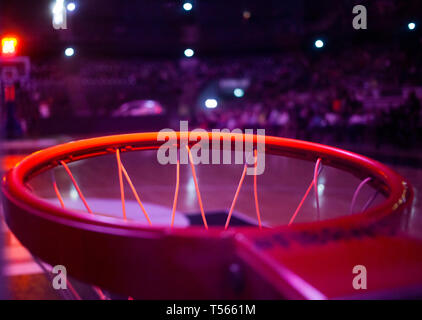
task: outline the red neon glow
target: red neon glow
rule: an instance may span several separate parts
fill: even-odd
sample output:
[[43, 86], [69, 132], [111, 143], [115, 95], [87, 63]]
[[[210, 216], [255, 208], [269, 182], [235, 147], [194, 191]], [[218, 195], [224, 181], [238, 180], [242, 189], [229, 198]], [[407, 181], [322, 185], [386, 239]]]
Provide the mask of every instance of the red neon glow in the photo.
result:
[[124, 189], [121, 166], [120, 155], [120, 150], [118, 149], [116, 149], [116, 157], [118, 170], [119, 182], [121, 197], [122, 208], [123, 218], [125, 220], [127, 219], [126, 216], [125, 200]]
[[132, 191], [135, 198], [144, 214], [145, 217], [150, 225], [152, 225], [152, 223], [142, 203], [134, 186], [122, 162], [121, 163], [121, 158], [119, 157], [120, 168], [124, 175]]
[[13, 56], [15, 55], [17, 50], [18, 40], [16, 37], [3, 37], [1, 41], [2, 51], [2, 55], [7, 56]]
[[257, 184], [257, 164], [258, 160], [257, 155], [257, 149], [255, 149], [254, 152], [254, 160], [255, 158], [254, 167], [254, 195], [255, 205], [257, 216], [258, 221], [259, 229], [262, 229], [261, 218], [259, 207], [258, 197]]
[[177, 202], [179, 189], [180, 179], [180, 162], [178, 158], [177, 162], [176, 171], [176, 184], [174, 197], [172, 213], [171, 226], [172, 228], [174, 225], [175, 211], [177, 206]]
[[238, 187], [237, 189], [230, 208], [228, 216], [226, 221], [225, 228], [226, 229], [228, 228], [233, 211], [234, 207], [236, 202], [242, 185], [247, 171], [247, 163], [245, 163], [241, 178], [239, 182]]
[[60, 164], [63, 166], [71, 180], [80, 198], [85, 206], [87, 210], [90, 214], [93, 214], [93, 212], [88, 205], [85, 198], [82, 193], [74, 177], [69, 168], [64, 161], [60, 161]]
[[191, 167], [192, 173], [193, 178], [198, 201], [200, 207], [202, 219], [206, 230], [208, 230], [208, 226], [204, 210], [201, 195], [199, 189], [199, 188], [196, 175], [195, 167], [190, 149], [187, 145], [186, 147], [188, 151], [188, 154]]

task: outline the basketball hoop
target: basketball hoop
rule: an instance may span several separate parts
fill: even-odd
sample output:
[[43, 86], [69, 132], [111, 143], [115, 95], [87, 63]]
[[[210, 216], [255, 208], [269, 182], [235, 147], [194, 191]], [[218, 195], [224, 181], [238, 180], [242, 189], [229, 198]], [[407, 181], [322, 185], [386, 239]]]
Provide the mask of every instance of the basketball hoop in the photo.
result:
[[0, 57], [0, 83], [6, 84], [8, 85], [13, 83], [18, 82], [22, 85], [29, 80], [30, 70], [30, 62], [29, 57], [18, 56], [18, 57], [13, 56], [11, 57]]
[[[114, 292], [137, 298], [254, 298], [253, 292], [244, 291], [237, 292], [229, 282], [223, 282], [231, 265], [239, 263], [244, 255], [239, 244], [243, 239], [272, 232], [282, 233], [296, 231], [321, 230], [333, 227], [346, 229], [364, 227], [391, 218], [399, 217], [412, 204], [413, 192], [408, 182], [393, 170], [378, 162], [354, 153], [323, 145], [296, 140], [265, 136], [265, 153], [315, 162], [313, 179], [301, 202], [317, 184], [317, 180], [322, 165], [334, 167], [351, 173], [387, 197], [382, 203], [371, 207], [369, 203], [360, 213], [351, 208], [352, 214], [346, 212], [339, 218], [303, 223], [293, 223], [302, 205], [299, 205], [288, 225], [271, 228], [251, 226], [230, 227], [230, 216], [243, 181], [244, 171], [234, 198], [225, 227], [208, 226], [196, 178], [194, 164], [190, 161], [198, 199], [205, 228], [197, 226], [185, 227], [173, 226], [179, 182], [178, 163], [175, 174], [175, 195], [173, 204], [173, 220], [170, 216], [168, 226], [156, 226], [152, 223], [120, 158], [120, 154], [140, 150], [156, 150], [165, 142], [157, 140], [158, 132], [108, 136], [82, 140], [59, 145], [34, 153], [23, 160], [7, 173], [2, 182], [6, 221], [16, 236], [35, 256], [52, 265], [63, 264], [75, 278]], [[96, 214], [89, 205], [67, 165], [74, 161], [115, 153], [118, 169], [123, 215], [121, 219]], [[38, 175], [61, 165], [67, 172], [88, 212], [66, 208], [55, 185], [56, 193], [62, 206], [57, 206], [35, 195], [27, 186], [27, 182]], [[148, 225], [126, 219], [123, 179], [127, 181], [148, 222]], [[256, 145], [258, 136], [221, 133], [203, 133], [209, 140], [232, 141], [236, 137]], [[262, 226], [258, 200], [259, 176], [254, 175], [254, 195], [257, 217], [257, 226]], [[180, 132], [174, 142], [176, 148], [180, 148], [180, 141], [188, 136], [189, 132]], [[256, 286], [251, 278], [246, 277], [247, 286]], [[316, 209], [319, 213], [318, 194], [316, 190]]]

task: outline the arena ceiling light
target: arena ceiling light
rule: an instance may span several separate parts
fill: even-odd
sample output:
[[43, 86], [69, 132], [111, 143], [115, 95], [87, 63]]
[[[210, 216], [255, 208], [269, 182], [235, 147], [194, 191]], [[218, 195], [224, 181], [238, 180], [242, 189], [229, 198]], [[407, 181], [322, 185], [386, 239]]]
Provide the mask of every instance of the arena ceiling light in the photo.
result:
[[217, 100], [213, 98], [208, 98], [210, 99], [206, 99], [205, 104], [206, 108], [211, 109], [217, 108], [218, 104]]
[[184, 51], [184, 55], [189, 58], [193, 56], [194, 54], [194, 50], [189, 48], [188, 48]]
[[414, 22], [410, 22], [409, 24], [408, 22], [408, 29], [410, 30], [414, 30], [416, 28], [416, 24]]
[[69, 4], [68, 2], [66, 9], [67, 7], [67, 10], [71, 12], [75, 10], [76, 8], [76, 4], [74, 2], [70, 2]]
[[244, 96], [244, 90], [240, 88], [235, 88], [237, 89], [234, 89], [233, 93], [235, 97], [240, 98]]
[[193, 7], [192, 3], [188, 2], [185, 2], [183, 5], [183, 9], [186, 11], [191, 11]]
[[74, 55], [75, 51], [72, 47], [67, 47], [69, 48], [66, 48], [64, 54], [66, 55], [64, 56], [70, 57]]
[[320, 48], [324, 47], [324, 43], [321, 39], [317, 39], [314, 44], [316, 48], [320, 49]]

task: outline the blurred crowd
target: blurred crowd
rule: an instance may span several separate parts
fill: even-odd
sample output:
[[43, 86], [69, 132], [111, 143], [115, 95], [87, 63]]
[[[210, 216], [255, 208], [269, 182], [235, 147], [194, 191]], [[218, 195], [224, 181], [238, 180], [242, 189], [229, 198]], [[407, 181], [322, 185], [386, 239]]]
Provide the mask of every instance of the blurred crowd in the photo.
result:
[[335, 99], [317, 102], [299, 103], [291, 99], [280, 103], [278, 107], [269, 107], [263, 103], [247, 104], [245, 108], [233, 108], [229, 110], [214, 110], [210, 112], [203, 112], [195, 118], [199, 127], [210, 130], [214, 128], [243, 129], [267, 129], [265, 134], [314, 141], [326, 144], [351, 143], [374, 143], [378, 147], [384, 144], [392, 144], [403, 147], [410, 147], [416, 145], [421, 134], [420, 111], [420, 100], [416, 97], [415, 92], [411, 92], [404, 103], [395, 108], [380, 108], [366, 111], [360, 102], [347, 99]]
[[[388, 50], [375, 46], [365, 46], [337, 52], [289, 52], [264, 56], [201, 58], [162, 61], [140, 60], [113, 60], [79, 61], [75, 67], [65, 68], [62, 64], [68, 62], [33, 64], [32, 80], [26, 104], [36, 106], [31, 118], [65, 117], [71, 114], [83, 114], [87, 116], [109, 116], [124, 102], [139, 99], [150, 99], [157, 100], [166, 107], [168, 115], [174, 120], [186, 119], [203, 128], [264, 128], [271, 134], [330, 143], [346, 141], [360, 142], [368, 139], [378, 144], [388, 142], [405, 146], [415, 143], [420, 133], [420, 99], [422, 95], [422, 63], [417, 53], [409, 53], [398, 49]], [[202, 101], [210, 84], [226, 79], [248, 80], [242, 98], [219, 97], [217, 109], [206, 109]], [[22, 116], [28, 115], [28, 107]]]

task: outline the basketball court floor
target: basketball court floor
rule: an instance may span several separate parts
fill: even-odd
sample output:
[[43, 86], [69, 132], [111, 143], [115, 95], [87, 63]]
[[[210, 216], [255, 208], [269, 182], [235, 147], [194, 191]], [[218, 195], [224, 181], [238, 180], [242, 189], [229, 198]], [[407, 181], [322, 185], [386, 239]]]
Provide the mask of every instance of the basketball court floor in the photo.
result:
[[[294, 212], [313, 177], [314, 164], [306, 161], [267, 155], [264, 173], [258, 177], [258, 194], [262, 223], [268, 227], [288, 224]], [[176, 165], [159, 165], [155, 151], [141, 151], [122, 154], [122, 161], [151, 219], [153, 225], [170, 225], [176, 177]], [[63, 299], [51, 286], [48, 279], [31, 255], [2, 223], [1, 228], [5, 244], [4, 248], [5, 262], [4, 272], [10, 299]], [[122, 212], [116, 159], [112, 154], [80, 161], [68, 165], [93, 211], [99, 214], [114, 216], [121, 216]], [[210, 224], [220, 224], [225, 218], [232, 202], [243, 169], [243, 165], [196, 165], [196, 172], [205, 212]], [[345, 148], [372, 157], [388, 165], [410, 181], [415, 191], [415, 196], [409, 219], [407, 233], [422, 239], [422, 152], [404, 150], [400, 151], [386, 148], [379, 151], [362, 147], [358, 150], [350, 146]], [[324, 167], [319, 177], [318, 185], [321, 219], [327, 219], [350, 214], [350, 206], [354, 192], [360, 180], [348, 173], [329, 167]], [[43, 173], [30, 182], [31, 189], [39, 196], [60, 205], [51, 182], [56, 181], [66, 207], [84, 210], [84, 207], [71, 181], [63, 168], [59, 167], [52, 172]], [[189, 165], [180, 165], [180, 187], [175, 222], [180, 227], [202, 223], [193, 177]], [[1, 158], [1, 166], [3, 173], [31, 152], [72, 139], [69, 136], [55, 139], [7, 142], [3, 144], [3, 154]], [[246, 176], [234, 209], [233, 224], [257, 225], [253, 191], [253, 176]], [[127, 218], [147, 223], [130, 189], [125, 188]], [[314, 196], [311, 192], [294, 222], [307, 222], [316, 220]], [[358, 197], [355, 207], [355, 211], [362, 207], [375, 192], [371, 187], [365, 186]], [[97, 298], [91, 292], [83, 291], [85, 298]], [[379, 194], [372, 205], [384, 199]]]

